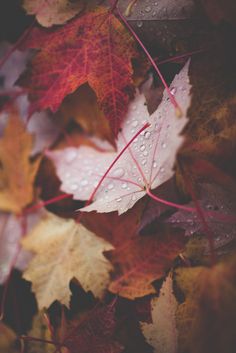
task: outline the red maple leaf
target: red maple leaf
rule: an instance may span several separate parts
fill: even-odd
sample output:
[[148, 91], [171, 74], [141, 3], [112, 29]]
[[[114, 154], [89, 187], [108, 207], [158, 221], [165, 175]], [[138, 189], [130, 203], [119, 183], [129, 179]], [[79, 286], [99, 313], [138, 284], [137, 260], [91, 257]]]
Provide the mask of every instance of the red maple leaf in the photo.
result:
[[101, 7], [97, 10], [86, 14], [73, 20], [62, 27], [50, 30], [37, 28], [33, 29], [24, 46], [30, 48], [40, 49], [33, 59], [31, 69], [27, 71], [19, 81], [22, 86], [30, 89], [30, 97], [32, 102], [29, 114], [35, 111], [50, 108], [53, 112], [57, 110], [65, 96], [75, 91], [78, 87], [87, 82], [96, 93], [100, 107], [104, 112], [116, 136], [123, 118], [126, 112], [129, 101], [133, 94], [132, 70], [131, 59], [137, 55], [134, 40], [121, 23], [106, 9]]
[[63, 331], [62, 346], [67, 347], [70, 353], [78, 353], [76, 352], [85, 353], [120, 353], [123, 349], [122, 345], [114, 340], [114, 335], [116, 326], [115, 315], [115, 304], [113, 301], [111, 304], [98, 307], [96, 307], [89, 312], [82, 318], [73, 322], [63, 323]]

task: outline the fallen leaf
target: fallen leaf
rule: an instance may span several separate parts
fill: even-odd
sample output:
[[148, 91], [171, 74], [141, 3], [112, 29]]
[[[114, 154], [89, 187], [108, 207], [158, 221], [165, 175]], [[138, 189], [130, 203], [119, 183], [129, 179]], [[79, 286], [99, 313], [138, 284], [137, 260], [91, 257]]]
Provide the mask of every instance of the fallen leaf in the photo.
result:
[[131, 59], [137, 56], [134, 40], [124, 27], [106, 8], [100, 8], [73, 20], [61, 28], [49, 30], [34, 28], [24, 46], [40, 50], [32, 61], [32, 67], [20, 81], [21, 85], [30, 89], [30, 95], [32, 102], [30, 113], [43, 109], [50, 108], [53, 112], [57, 110], [65, 96], [75, 91], [78, 87], [87, 82], [95, 92], [100, 106], [109, 122], [113, 132], [116, 136], [127, 109], [128, 103], [134, 92], [132, 77], [132, 71]]
[[121, 156], [104, 180], [96, 193], [92, 204], [84, 208], [83, 211], [111, 212], [117, 210], [120, 214], [125, 212], [130, 208], [141, 198], [145, 195], [147, 190], [156, 188], [172, 177], [174, 173], [173, 168], [177, 152], [184, 138], [180, 134], [188, 120], [186, 114], [190, 101], [188, 77], [189, 62], [175, 78], [171, 86], [171, 90], [176, 93], [176, 98], [180, 105], [183, 112], [183, 118], [177, 118], [167, 93], [165, 90], [162, 102], [154, 113], [149, 117], [145, 103], [144, 95], [137, 94], [134, 101], [130, 104], [126, 119], [118, 136], [117, 143], [117, 152], [100, 152], [88, 147], [72, 148], [67, 148], [62, 151], [48, 152], [48, 156], [53, 160], [56, 168], [57, 174], [62, 182], [61, 190], [74, 195], [74, 199], [85, 200], [89, 199], [95, 187], [108, 168], [126, 145], [148, 120], [150, 126], [138, 136], [129, 148]]
[[66, 97], [61, 106], [59, 112], [60, 116], [67, 120], [73, 119], [82, 127], [84, 131], [91, 135], [99, 137], [100, 139], [104, 139], [114, 144], [114, 137], [111, 131], [109, 124], [102, 111], [99, 109], [96, 96], [93, 90], [86, 84], [78, 88], [75, 93], [70, 95]]
[[34, 181], [40, 162], [40, 158], [32, 162], [30, 160], [30, 156], [33, 145], [33, 137], [26, 131], [24, 126], [16, 112], [13, 112], [9, 118], [8, 123], [4, 131], [4, 135], [0, 140], [0, 159], [1, 163], [0, 172], [0, 209], [4, 211], [10, 211], [16, 213], [20, 213], [24, 207], [33, 201], [34, 195]]
[[175, 314], [178, 304], [173, 293], [173, 281], [170, 275], [168, 275], [161, 288], [159, 296], [152, 299], [151, 303], [152, 323], [148, 324], [141, 321], [141, 329], [147, 341], [154, 349], [154, 353], [177, 353], [177, 338], [178, 334], [176, 326]]
[[112, 269], [111, 264], [103, 257], [103, 252], [113, 249], [113, 246], [89, 231], [85, 227], [71, 219], [65, 220], [50, 213], [33, 229], [29, 235], [22, 240], [23, 248], [36, 254], [24, 273], [23, 277], [27, 280], [32, 282], [32, 289], [36, 295], [38, 303], [39, 309], [50, 306], [56, 299], [68, 307], [70, 296], [69, 283], [74, 277], [78, 280], [85, 291], [92, 291], [97, 298], [102, 296], [109, 283], [109, 273]]
[[89, 2], [82, 0], [71, 1], [69, 0], [24, 0], [23, 6], [29, 15], [36, 15], [37, 20], [41, 25], [45, 27], [49, 27], [55, 25], [63, 24], [74, 17], [76, 15], [86, 9], [94, 7], [98, 4], [99, 0], [89, 0]]
[[60, 340], [63, 345], [68, 348], [70, 353], [77, 353], [79, 348], [80, 353], [119, 353], [123, 351], [123, 347], [115, 339], [115, 330], [116, 326], [115, 313], [115, 303], [113, 302], [108, 305], [98, 306], [94, 308], [82, 317], [80, 320], [65, 322], [62, 330], [64, 333], [64, 337], [60, 337]]
[[162, 232], [162, 234], [149, 235], [143, 236], [135, 236], [127, 237], [127, 240], [122, 243], [109, 253], [109, 258], [116, 271], [109, 286], [109, 290], [114, 293], [129, 299], [133, 299], [147, 295], [156, 292], [154, 286], [152, 285], [154, 281], [164, 276], [166, 271], [170, 268], [174, 260], [184, 247], [184, 242], [183, 235], [180, 233], [170, 234], [166, 232]]
[[[235, 195], [215, 184], [199, 184], [199, 204], [205, 214], [214, 211], [213, 215], [209, 214], [206, 217], [207, 223], [214, 235], [214, 247], [217, 248], [221, 247], [232, 241], [236, 238], [236, 232], [235, 225], [236, 221], [232, 221], [235, 214]], [[185, 229], [185, 235], [190, 236], [196, 233], [204, 233], [205, 230], [201, 220], [197, 214], [191, 214], [183, 210], [179, 210], [165, 221], [175, 227], [179, 227]], [[191, 202], [187, 205], [194, 207], [194, 203]], [[232, 219], [230, 223], [230, 215]]]
[[0, 353], [15, 353], [19, 350], [16, 349], [16, 342], [17, 338], [15, 333], [1, 321], [0, 324]]
[[51, 333], [48, 327], [45, 319], [43, 315], [43, 312], [39, 312], [33, 317], [32, 328], [28, 334], [31, 337], [38, 339], [38, 341], [31, 340], [26, 339], [25, 343], [26, 351], [28, 353], [51, 353], [55, 352], [55, 347], [53, 344], [49, 344], [46, 342], [44, 342], [44, 340], [48, 340], [52, 341]]
[[235, 257], [209, 268], [202, 267], [179, 269], [177, 271], [177, 283], [185, 296], [185, 301], [179, 305], [176, 314], [178, 333], [179, 331], [179, 352], [200, 353], [234, 353], [236, 342], [235, 335], [236, 313], [236, 306]]

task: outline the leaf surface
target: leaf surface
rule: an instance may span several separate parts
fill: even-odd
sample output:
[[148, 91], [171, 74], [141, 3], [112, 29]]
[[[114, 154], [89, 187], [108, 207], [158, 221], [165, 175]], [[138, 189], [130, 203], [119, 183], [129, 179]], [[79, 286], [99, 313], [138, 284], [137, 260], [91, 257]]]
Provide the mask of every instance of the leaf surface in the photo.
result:
[[23, 6], [29, 15], [36, 15], [37, 20], [41, 25], [45, 27], [49, 27], [55, 25], [63, 24], [72, 18], [80, 12], [88, 7], [95, 6], [98, 2], [98, 0], [89, 0], [89, 3], [86, 5], [87, 1], [81, 0], [72, 1], [68, 0], [24, 0]]
[[30, 161], [30, 156], [33, 146], [33, 136], [28, 133], [16, 112], [13, 112], [9, 118], [8, 123], [4, 131], [4, 135], [0, 140], [0, 160], [1, 164], [0, 169], [0, 210], [9, 211], [16, 213], [20, 213], [24, 207], [33, 201], [34, 195], [34, 180], [39, 166], [40, 160], [39, 158], [33, 162]]
[[154, 189], [172, 177], [174, 173], [173, 168], [177, 152], [184, 138], [180, 134], [188, 120], [186, 116], [187, 110], [190, 103], [190, 86], [188, 80], [188, 69], [188, 62], [175, 78], [171, 86], [172, 92], [176, 92], [176, 98], [183, 111], [183, 117], [177, 118], [166, 91], [164, 93], [163, 99], [157, 110], [149, 117], [143, 94], [137, 94], [135, 99], [130, 105], [122, 130], [118, 135], [117, 144], [117, 152], [100, 152], [88, 147], [74, 148], [67, 148], [62, 151], [49, 152], [48, 156], [53, 160], [59, 177], [62, 182], [61, 189], [68, 193], [72, 193], [75, 199], [88, 200], [98, 182], [121, 151], [147, 121], [151, 123], [149, 127], [138, 136], [127, 150], [123, 153], [100, 186], [96, 193], [92, 204], [82, 209], [86, 211], [110, 212], [117, 210], [120, 214], [125, 212], [146, 194], [146, 189]]
[[176, 326], [175, 314], [178, 304], [173, 293], [173, 281], [169, 274], [164, 283], [160, 291], [159, 297], [153, 298], [151, 302], [152, 320], [152, 324], [141, 323], [141, 328], [144, 335], [147, 341], [154, 349], [154, 353], [177, 353], [177, 336], [178, 334]]
[[74, 277], [78, 280], [85, 291], [91, 290], [96, 297], [101, 297], [109, 282], [109, 273], [112, 269], [111, 264], [103, 257], [103, 252], [113, 249], [112, 245], [89, 231], [83, 226], [75, 223], [74, 220], [65, 220], [49, 213], [32, 231], [28, 236], [23, 239], [23, 247], [36, 254], [24, 273], [24, 278], [32, 282], [32, 288], [36, 295], [39, 308], [48, 307], [53, 301], [57, 300], [68, 306], [70, 297], [69, 283]]
[[24, 46], [41, 49], [32, 62], [32, 68], [21, 80], [21, 85], [30, 89], [32, 102], [30, 112], [49, 108], [55, 113], [65, 96], [75, 91], [78, 87], [87, 82], [95, 92], [100, 106], [108, 120], [115, 136], [127, 110], [128, 103], [133, 94], [133, 87], [131, 58], [136, 57], [137, 53], [134, 46], [134, 40], [119, 21], [103, 7], [82, 16], [73, 20], [61, 28], [50, 30], [39, 29], [35, 28]]

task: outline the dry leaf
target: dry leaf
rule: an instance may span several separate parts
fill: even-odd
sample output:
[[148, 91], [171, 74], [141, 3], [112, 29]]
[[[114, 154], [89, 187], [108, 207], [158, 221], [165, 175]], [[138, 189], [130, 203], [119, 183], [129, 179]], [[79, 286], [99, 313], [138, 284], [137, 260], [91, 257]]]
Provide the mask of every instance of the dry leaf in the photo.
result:
[[154, 353], [177, 353], [177, 341], [178, 331], [177, 333], [175, 314], [177, 307], [177, 302], [173, 293], [173, 281], [170, 275], [168, 275], [161, 288], [159, 296], [152, 299], [151, 303], [152, 319], [152, 324], [141, 323], [141, 328], [144, 335], [147, 341], [154, 349]]
[[33, 138], [25, 129], [24, 125], [16, 113], [14, 112], [10, 117], [6, 128], [5, 129], [3, 138], [0, 139], [0, 163], [1, 161], [0, 170], [0, 210], [9, 211], [16, 213], [20, 213], [24, 207], [33, 201], [34, 195], [34, 181], [40, 162], [40, 158], [33, 162], [30, 161], [30, 156], [33, 145]]
[[85, 291], [92, 291], [96, 297], [101, 297], [109, 282], [109, 273], [112, 269], [112, 265], [103, 257], [103, 252], [113, 249], [112, 245], [88, 230], [80, 224], [76, 224], [74, 220], [66, 220], [58, 217], [52, 214], [48, 213], [47, 217], [42, 220], [22, 242], [25, 249], [34, 252], [35, 256], [24, 273], [23, 277], [27, 280], [32, 282], [32, 288], [36, 295], [39, 308], [48, 307], [56, 300], [68, 306], [70, 297], [69, 283], [74, 277], [78, 280]]

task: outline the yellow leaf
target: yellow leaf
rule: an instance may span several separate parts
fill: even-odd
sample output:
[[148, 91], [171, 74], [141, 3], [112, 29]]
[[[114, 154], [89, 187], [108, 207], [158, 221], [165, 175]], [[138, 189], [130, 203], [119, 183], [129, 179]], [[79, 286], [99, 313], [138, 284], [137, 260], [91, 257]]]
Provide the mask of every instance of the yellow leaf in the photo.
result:
[[176, 327], [175, 314], [177, 307], [177, 302], [173, 293], [173, 281], [170, 274], [166, 279], [161, 288], [159, 297], [153, 298], [151, 302], [152, 324], [141, 323], [141, 328], [144, 335], [147, 341], [154, 349], [154, 353], [177, 353], [177, 335], [178, 333]]
[[27, 237], [23, 239], [23, 247], [28, 250], [34, 252], [35, 256], [24, 273], [23, 277], [27, 280], [32, 282], [32, 288], [36, 295], [39, 308], [48, 307], [56, 300], [68, 306], [70, 297], [69, 283], [74, 277], [78, 280], [85, 291], [92, 291], [95, 296], [101, 298], [109, 283], [109, 273], [112, 269], [110, 262], [104, 257], [103, 252], [113, 249], [112, 245], [88, 230], [85, 227], [71, 219], [67, 220], [58, 217], [52, 214], [48, 213], [46, 217], [39, 223]]
[[69, 20], [79, 13], [88, 8], [89, 9], [94, 7], [98, 4], [99, 0], [89, 0], [89, 5], [87, 0], [79, 0], [75, 1], [65, 0], [24, 0], [23, 6], [27, 12], [27, 14], [36, 15], [37, 20], [41, 25], [45, 27], [49, 27], [55, 24], [62, 24]]
[[40, 158], [33, 162], [30, 161], [30, 155], [33, 144], [33, 137], [25, 129], [24, 125], [16, 113], [12, 113], [6, 126], [3, 138], [0, 141], [0, 209], [4, 211], [8, 211], [16, 213], [20, 213], [24, 207], [33, 201], [34, 193], [34, 181], [40, 162]]

